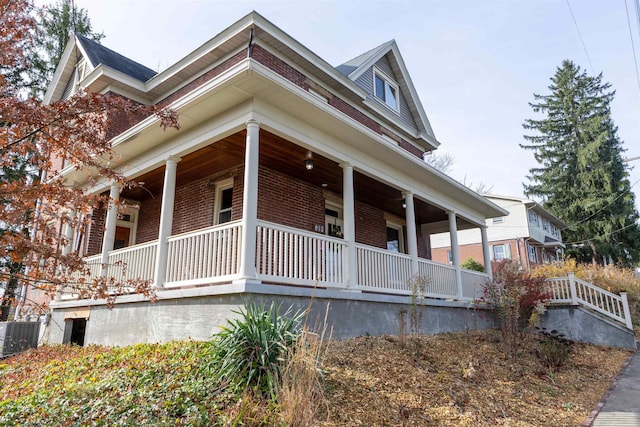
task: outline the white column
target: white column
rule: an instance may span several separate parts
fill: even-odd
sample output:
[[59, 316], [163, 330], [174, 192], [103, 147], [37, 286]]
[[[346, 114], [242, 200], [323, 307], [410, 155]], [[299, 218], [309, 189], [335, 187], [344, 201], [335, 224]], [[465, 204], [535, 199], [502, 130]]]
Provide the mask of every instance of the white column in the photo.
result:
[[491, 256], [490, 249], [488, 241], [487, 232], [487, 226], [480, 226], [481, 234], [482, 247], [483, 253], [483, 257], [485, 273], [489, 275], [490, 279], [492, 278]]
[[258, 122], [254, 121], [249, 121], [246, 126], [247, 130], [245, 152], [244, 179], [242, 220], [242, 239], [240, 255], [240, 280], [245, 282], [249, 280], [256, 281], [256, 269], [255, 265], [257, 222], [258, 186], [259, 164], [259, 133], [260, 127]]
[[418, 256], [417, 235], [415, 213], [413, 193], [409, 191], [404, 191], [403, 194], [405, 201], [405, 210], [407, 234], [407, 245], [408, 253], [411, 258], [411, 273], [413, 279], [417, 278], [419, 270], [418, 263]]
[[450, 239], [453, 263], [455, 270], [456, 284], [458, 295], [461, 298], [463, 295], [462, 282], [460, 262], [460, 255], [459, 250], [457, 230], [456, 215], [454, 211], [449, 211], [448, 214]]
[[[64, 256], [69, 255], [72, 251], [73, 247], [74, 233], [74, 228], [67, 221], [64, 226], [64, 236], [68, 243], [62, 248], [62, 255]], [[76, 213], [74, 209], [68, 213], [68, 221], [71, 221], [76, 217]]]
[[113, 250], [114, 242], [115, 238], [116, 224], [118, 212], [118, 204], [121, 187], [119, 183], [115, 182], [111, 184], [110, 190], [109, 201], [105, 224], [105, 229], [103, 237], [101, 260], [102, 267], [101, 272], [101, 277], [107, 277], [108, 261], [109, 252]]
[[162, 288], [166, 280], [167, 265], [168, 259], [168, 238], [171, 234], [172, 228], [175, 199], [177, 164], [181, 159], [170, 155], [165, 162], [165, 173], [163, 186], [162, 199], [156, 258], [155, 273], [154, 282], [156, 287]]
[[343, 211], [344, 239], [347, 246], [344, 268], [344, 272], [345, 276], [347, 289], [355, 289], [357, 285], [357, 260], [355, 234], [355, 209], [354, 190], [353, 167], [350, 163], [341, 163], [340, 166], [343, 170]]

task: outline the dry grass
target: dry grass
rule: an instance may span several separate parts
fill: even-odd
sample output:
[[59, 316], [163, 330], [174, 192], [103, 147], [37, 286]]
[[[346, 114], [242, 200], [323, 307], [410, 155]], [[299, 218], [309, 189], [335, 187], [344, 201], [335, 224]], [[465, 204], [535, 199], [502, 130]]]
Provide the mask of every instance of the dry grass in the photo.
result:
[[327, 394], [329, 412], [314, 425], [331, 426], [566, 426], [580, 425], [603, 396], [629, 356], [630, 351], [580, 344], [574, 345], [572, 359], [558, 373], [549, 372], [535, 355], [535, 341], [527, 339], [515, 359], [506, 358], [496, 330], [433, 336], [407, 337], [407, 345], [401, 346], [397, 337], [364, 337], [331, 343], [325, 362]]

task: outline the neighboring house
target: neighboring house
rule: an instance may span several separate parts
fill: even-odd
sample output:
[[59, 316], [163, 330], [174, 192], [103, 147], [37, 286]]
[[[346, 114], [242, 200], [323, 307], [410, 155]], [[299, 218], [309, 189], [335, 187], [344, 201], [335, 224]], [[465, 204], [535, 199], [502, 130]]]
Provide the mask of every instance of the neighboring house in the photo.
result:
[[[519, 260], [523, 266], [528, 267], [555, 261], [562, 257], [565, 246], [562, 242], [561, 230], [568, 226], [550, 213], [539, 204], [534, 201], [526, 199], [493, 195], [485, 195], [486, 198], [509, 212], [507, 216], [495, 217], [487, 220], [486, 225], [487, 235], [490, 247], [490, 259], [497, 261], [505, 259]], [[471, 258], [484, 265], [480, 232], [476, 230], [464, 230], [457, 234], [461, 260]], [[449, 263], [453, 262], [449, 233], [431, 234], [432, 259], [438, 262]]]
[[[450, 300], [469, 301], [476, 297], [487, 276], [431, 261], [430, 233], [484, 227], [487, 218], [505, 216], [507, 211], [424, 163], [423, 154], [439, 146], [395, 41], [387, 42], [335, 68], [257, 13], [252, 12], [159, 74], [79, 35], [68, 44], [45, 99], [47, 103], [68, 96], [79, 87], [91, 92], [111, 92], [145, 104], [168, 106], [179, 112], [181, 130], [162, 131], [155, 116], [138, 121], [124, 116], [113, 131], [114, 152], [127, 176], [145, 184], [144, 188], [124, 189], [105, 181], [86, 190], [126, 200], [125, 210], [95, 206], [90, 229], [74, 237], [74, 249], [84, 255], [93, 275], [105, 274], [119, 280], [140, 278], [154, 281], [159, 301], [151, 303], [142, 295], [121, 295], [110, 310], [103, 301], [80, 300], [65, 294], [53, 301], [49, 340], [122, 345], [142, 341], [164, 341], [183, 337], [207, 338], [248, 296], [306, 306], [311, 298], [331, 303], [330, 317], [336, 337], [398, 330], [397, 316], [409, 303], [416, 277], [425, 278], [427, 296], [434, 298], [434, 316], [458, 308], [468, 320], [467, 302], [457, 305]], [[60, 164], [71, 182], [86, 176], [71, 165]], [[462, 328], [460, 321], [448, 319], [437, 322], [440, 331]]]

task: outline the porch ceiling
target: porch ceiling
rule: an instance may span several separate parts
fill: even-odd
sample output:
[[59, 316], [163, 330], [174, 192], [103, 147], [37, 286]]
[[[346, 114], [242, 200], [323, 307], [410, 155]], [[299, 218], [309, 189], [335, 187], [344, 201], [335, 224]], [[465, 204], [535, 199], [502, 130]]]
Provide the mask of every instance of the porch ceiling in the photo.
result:
[[[317, 154], [263, 129], [260, 133], [260, 164], [266, 167], [286, 174], [337, 194], [342, 194], [342, 170], [337, 162]], [[246, 131], [242, 130], [221, 140], [214, 142], [203, 148], [183, 156], [177, 167], [177, 186], [243, 165], [244, 159], [244, 151]], [[401, 218], [405, 216], [402, 204], [402, 195], [400, 191], [362, 173], [356, 171], [354, 175], [354, 189], [356, 200], [369, 205], [374, 206]], [[134, 181], [143, 183], [141, 186], [123, 191], [122, 197], [140, 201], [159, 195], [162, 191], [164, 175], [164, 166], [135, 178]], [[417, 223], [422, 224], [447, 221], [447, 213], [441, 209], [416, 198], [415, 202]], [[305, 165], [306, 158], [311, 158], [315, 164], [312, 170], [306, 170]], [[468, 228], [466, 222], [459, 220], [459, 229]]]

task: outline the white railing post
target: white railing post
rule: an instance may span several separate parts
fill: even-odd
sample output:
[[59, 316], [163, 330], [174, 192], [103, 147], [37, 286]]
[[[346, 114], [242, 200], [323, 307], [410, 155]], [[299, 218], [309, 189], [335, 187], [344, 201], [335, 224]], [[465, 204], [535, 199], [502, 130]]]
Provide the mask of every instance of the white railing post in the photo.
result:
[[119, 183], [115, 182], [111, 184], [108, 204], [108, 208], [106, 217], [101, 256], [101, 277], [107, 277], [109, 261], [109, 252], [113, 250], [115, 238], [117, 216], [118, 214], [118, 204], [121, 187]]
[[578, 299], [576, 285], [574, 274], [574, 273], [569, 272], [571, 273], [568, 273], [569, 284], [570, 288], [571, 302], [572, 305], [578, 305]]
[[629, 306], [627, 292], [621, 292], [620, 295], [622, 302], [626, 327], [632, 330], [633, 330], [633, 325], [631, 317], [631, 314]]
[[448, 211], [449, 226], [450, 242], [451, 246], [452, 256], [453, 265], [455, 269], [455, 274], [457, 293], [459, 298], [462, 299], [464, 295], [463, 293], [462, 280], [462, 276], [460, 264], [459, 244], [458, 243], [457, 229], [456, 214], [452, 211]]
[[163, 188], [160, 219], [156, 256], [155, 274], [154, 281], [156, 287], [163, 288], [166, 280], [168, 256], [168, 243], [167, 239], [171, 235], [173, 219], [175, 196], [177, 167], [177, 163], [180, 159], [173, 156], [169, 156], [166, 161], [164, 183]]

